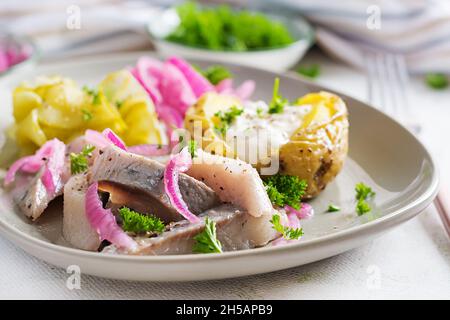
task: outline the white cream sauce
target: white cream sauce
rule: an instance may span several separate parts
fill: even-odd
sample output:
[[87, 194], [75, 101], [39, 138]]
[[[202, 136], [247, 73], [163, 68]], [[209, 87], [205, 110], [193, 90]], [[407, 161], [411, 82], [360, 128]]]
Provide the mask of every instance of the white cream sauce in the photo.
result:
[[248, 102], [244, 105], [243, 112], [228, 128], [225, 139], [228, 145], [232, 146], [239, 158], [252, 164], [256, 164], [263, 159], [270, 158], [271, 155], [278, 154], [279, 148], [290, 140], [290, 138], [297, 128], [301, 125], [304, 115], [311, 111], [311, 105], [295, 106], [285, 106], [283, 113], [273, 114], [268, 113], [269, 106], [263, 101]]

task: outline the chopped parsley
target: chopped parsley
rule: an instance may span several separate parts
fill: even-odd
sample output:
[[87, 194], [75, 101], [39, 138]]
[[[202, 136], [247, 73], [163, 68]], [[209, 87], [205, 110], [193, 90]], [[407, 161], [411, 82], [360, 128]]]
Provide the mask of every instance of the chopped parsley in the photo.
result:
[[136, 233], [152, 232], [161, 233], [165, 230], [165, 226], [162, 220], [155, 216], [149, 215], [144, 215], [130, 209], [126, 207], [122, 207], [124, 208], [119, 209], [119, 213], [122, 220], [122, 228], [124, 231]]
[[302, 228], [295, 228], [287, 227], [282, 225], [280, 219], [281, 221], [280, 215], [276, 214], [275, 213], [270, 221], [273, 225], [273, 229], [277, 231], [279, 233], [287, 240], [296, 240], [300, 238], [304, 234]]
[[220, 111], [217, 112], [213, 115], [218, 118], [219, 122], [219, 123], [214, 126], [214, 129], [222, 135], [224, 136], [230, 124], [234, 122], [236, 118], [242, 114], [244, 109], [233, 106], [226, 112]]
[[448, 79], [446, 75], [441, 73], [431, 73], [426, 75], [425, 80], [426, 84], [430, 87], [438, 90], [447, 88], [449, 83]]
[[340, 211], [340, 207], [336, 205], [332, 204], [331, 203], [328, 207], [327, 213], [328, 212], [335, 212]]
[[298, 73], [306, 77], [313, 79], [317, 78], [320, 74], [320, 66], [317, 64], [311, 64], [313, 65], [304, 66], [300, 66], [297, 70]]
[[298, 210], [301, 204], [301, 200], [307, 188], [307, 181], [300, 179], [298, 176], [294, 176], [277, 174], [275, 175], [263, 178], [264, 185], [266, 186], [266, 190], [270, 200], [275, 205], [282, 207], [288, 205]]
[[84, 110], [83, 108], [82, 112], [83, 116], [83, 120], [87, 122], [88, 121], [92, 120], [93, 118], [93, 116], [91, 112], [87, 110]]
[[233, 74], [226, 68], [224, 66], [218, 65], [212, 65], [205, 69], [200, 71], [203, 76], [208, 79], [211, 84], [216, 85], [221, 82], [221, 81], [226, 79], [233, 78]]
[[100, 96], [98, 92], [94, 89], [92, 89], [86, 86], [83, 86], [83, 91], [85, 92], [92, 97], [92, 101], [93, 105], [98, 105], [100, 102]]
[[356, 207], [356, 211], [358, 215], [362, 215], [366, 213], [371, 211], [370, 205], [365, 201], [375, 196], [376, 193], [371, 188], [364, 184], [365, 183], [359, 182], [361, 183], [356, 184], [355, 189], [356, 195], [355, 197], [357, 201]]
[[217, 238], [216, 229], [216, 223], [207, 217], [206, 216], [205, 223], [205, 229], [200, 233], [194, 237], [195, 243], [193, 247], [193, 253], [222, 253], [222, 246], [220, 242]]
[[357, 201], [356, 207], [356, 211], [358, 215], [362, 215], [371, 211], [371, 208], [369, 204], [364, 200], [361, 199]]
[[170, 41], [194, 47], [206, 48], [211, 50], [234, 51], [245, 51], [257, 49], [278, 47], [287, 45], [294, 42], [293, 36], [284, 23], [275, 20], [262, 13], [252, 12], [248, 10], [243, 10], [233, 9], [230, 5], [210, 6], [202, 6], [193, 1], [187, 1], [175, 7], [180, 20], [178, 26], [165, 38]]
[[258, 117], [261, 117], [264, 110], [262, 109], [264, 108], [258, 107], [257, 106], [256, 112]]
[[284, 108], [289, 102], [288, 100], [282, 97], [279, 93], [279, 80], [278, 76], [275, 80], [273, 90], [273, 96], [271, 101], [269, 105], [268, 113], [271, 114], [282, 113], [284, 109]]
[[92, 156], [92, 153], [95, 149], [95, 147], [88, 145], [83, 148], [83, 150], [79, 154], [71, 153], [70, 156], [71, 172], [73, 175], [85, 172], [88, 168], [88, 157]]
[[196, 156], [196, 152], [198, 148], [197, 143], [195, 140], [190, 140], [187, 147], [188, 147], [188, 150], [193, 160]]

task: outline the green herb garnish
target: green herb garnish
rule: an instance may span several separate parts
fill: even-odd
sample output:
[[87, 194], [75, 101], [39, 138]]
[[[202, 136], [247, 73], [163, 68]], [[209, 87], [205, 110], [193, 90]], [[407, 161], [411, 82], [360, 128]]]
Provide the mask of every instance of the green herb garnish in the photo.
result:
[[200, 233], [194, 237], [195, 243], [193, 249], [193, 253], [222, 253], [222, 246], [220, 242], [217, 238], [216, 229], [216, 223], [207, 217], [206, 216], [205, 223], [205, 229]]
[[320, 74], [320, 66], [317, 64], [311, 64], [313, 65], [304, 66], [300, 66], [297, 70], [298, 73], [306, 77], [313, 79], [317, 78]]
[[355, 189], [356, 195], [355, 197], [357, 201], [356, 210], [356, 211], [358, 215], [362, 215], [366, 213], [371, 211], [371, 207], [370, 206], [367, 202], [368, 199], [374, 197], [376, 193], [369, 187], [363, 183], [362, 182], [357, 184], [356, 183]]
[[362, 215], [366, 213], [371, 211], [371, 209], [370, 205], [364, 200], [361, 199], [357, 201], [356, 210], [356, 211], [358, 215]]
[[273, 225], [273, 229], [282, 234], [285, 239], [290, 240], [296, 240], [300, 238], [304, 234], [302, 228], [295, 228], [287, 227], [282, 225], [280, 219], [280, 215], [276, 214], [275, 213], [270, 221]]
[[82, 152], [78, 154], [72, 153], [70, 155], [71, 172], [73, 175], [85, 172], [88, 168], [88, 157], [92, 156], [92, 153], [95, 149], [95, 147], [87, 145], [83, 148]]
[[301, 180], [298, 176], [294, 176], [277, 174], [275, 175], [263, 178], [264, 185], [266, 186], [266, 190], [269, 197], [272, 203], [277, 206], [282, 207], [288, 205], [295, 209], [300, 210], [301, 200], [307, 188], [307, 183], [305, 180]]
[[284, 46], [293, 43], [294, 39], [286, 26], [282, 23], [271, 19], [261, 13], [252, 12], [245, 10], [234, 10], [229, 5], [224, 5], [213, 7], [204, 7], [199, 5], [192, 1], [188, 1], [176, 7], [180, 22], [176, 29], [166, 37], [167, 40], [178, 43], [190, 46], [207, 48], [213, 50], [220, 50], [243, 51]]
[[278, 76], [275, 80], [273, 90], [273, 96], [271, 101], [269, 105], [268, 113], [271, 114], [282, 113], [284, 109], [285, 105], [286, 105], [290, 102], [288, 100], [282, 97], [279, 93], [279, 79]]
[[136, 233], [151, 232], [162, 233], [165, 228], [163, 221], [157, 217], [152, 215], [144, 215], [130, 209], [126, 207], [122, 207], [124, 208], [119, 209], [119, 213], [122, 220], [122, 228], [124, 231]]
[[447, 88], [449, 83], [448, 79], [446, 75], [441, 73], [431, 73], [426, 75], [425, 80], [427, 85], [432, 88], [438, 90]]
[[340, 207], [336, 205], [332, 204], [330, 204], [328, 208], [327, 212], [335, 212], [340, 211]]
[[92, 101], [93, 105], [97, 105], [100, 104], [100, 96], [97, 90], [89, 88], [90, 87], [84, 86], [83, 86], [82, 90], [92, 97]]
[[219, 123], [214, 126], [215, 130], [218, 131], [221, 135], [225, 135], [229, 125], [235, 121], [235, 119], [243, 113], [243, 109], [239, 108], [235, 106], [232, 106], [229, 110], [225, 112], [219, 111], [213, 115], [219, 119]]
[[204, 70], [201, 70], [202, 75], [206, 78], [208, 79], [211, 84], [216, 85], [221, 82], [221, 81], [226, 79], [233, 78], [233, 74], [226, 68], [220, 65], [213, 65]]
[[195, 140], [190, 140], [188, 144], [188, 150], [193, 160], [196, 156], [196, 152], [198, 148], [197, 143]]
[[93, 118], [93, 116], [91, 112], [87, 110], [82, 110], [83, 118], [83, 120], [87, 122], [88, 121], [92, 120]]

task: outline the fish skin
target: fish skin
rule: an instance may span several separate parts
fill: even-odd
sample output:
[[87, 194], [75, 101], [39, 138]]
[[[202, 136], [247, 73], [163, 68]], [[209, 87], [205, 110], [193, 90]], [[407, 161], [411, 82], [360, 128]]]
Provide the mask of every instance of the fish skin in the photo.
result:
[[86, 174], [80, 174], [72, 177], [66, 184], [64, 190], [64, 203], [63, 226], [63, 236], [73, 247], [84, 250], [93, 251], [97, 251], [101, 244], [100, 238], [97, 232], [91, 226], [87, 218], [85, 208], [85, 198], [88, 187], [89, 186]]
[[[217, 238], [221, 242], [223, 251], [234, 251], [262, 247], [277, 237], [277, 233], [272, 227], [270, 221], [271, 217], [267, 215], [256, 218], [230, 204], [225, 204], [209, 210], [199, 216], [205, 218], [207, 215], [212, 221], [216, 222]], [[205, 223], [203, 219], [201, 222], [192, 224], [185, 220], [176, 223], [170, 226], [168, 230], [156, 237], [150, 238], [138, 237], [134, 238], [138, 245], [138, 249], [133, 252], [120, 249], [113, 245], [108, 246], [103, 249], [102, 253], [115, 254], [148, 255], [173, 255], [192, 254], [192, 249], [195, 242], [194, 237], [205, 229]]]
[[[163, 217], [166, 222], [178, 221], [184, 219], [171, 204], [169, 199], [165, 192], [164, 183], [163, 179], [165, 166], [157, 161], [141, 156], [129, 153], [114, 146], [109, 146], [101, 151], [99, 155], [95, 158], [94, 163], [89, 172], [89, 183], [97, 182], [101, 185], [105, 182], [111, 183], [127, 189], [133, 192], [143, 192], [148, 198], [150, 208], [157, 203], [162, 205], [156, 206], [152, 214]], [[185, 174], [181, 173], [179, 179], [179, 183], [181, 194], [192, 213], [198, 215], [207, 210], [220, 204], [219, 200], [214, 191], [203, 183]]]

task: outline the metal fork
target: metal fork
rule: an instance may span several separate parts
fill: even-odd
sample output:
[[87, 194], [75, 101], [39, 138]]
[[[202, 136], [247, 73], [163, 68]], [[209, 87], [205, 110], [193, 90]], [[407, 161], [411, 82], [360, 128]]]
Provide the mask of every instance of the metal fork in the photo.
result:
[[[408, 99], [409, 81], [409, 76], [404, 57], [398, 54], [379, 52], [366, 52], [365, 59], [367, 72], [368, 96], [370, 103], [403, 124], [412, 132], [417, 135], [421, 133], [421, 124], [417, 122], [413, 116]], [[450, 199], [445, 193], [445, 185], [439, 192], [434, 201], [434, 203], [447, 233], [450, 237]]]

